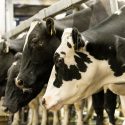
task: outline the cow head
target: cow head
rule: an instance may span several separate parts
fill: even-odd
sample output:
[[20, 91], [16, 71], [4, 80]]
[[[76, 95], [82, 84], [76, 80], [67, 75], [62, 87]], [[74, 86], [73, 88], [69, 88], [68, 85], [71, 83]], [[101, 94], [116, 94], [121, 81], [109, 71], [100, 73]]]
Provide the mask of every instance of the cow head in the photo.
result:
[[[69, 28], [65, 29], [63, 34], [62, 36], [62, 40], [60, 45], [56, 51], [54, 56], [55, 64], [52, 70], [52, 71], [47, 88], [47, 89], [44, 96], [42, 100], [42, 103], [49, 109], [53, 110], [58, 109], [65, 104], [69, 104], [73, 103], [78, 100], [82, 98], [83, 98], [83, 92], [85, 92], [91, 82], [91, 80], [94, 76], [92, 75], [95, 74], [96, 70], [96, 65], [97, 64], [93, 63], [93, 59], [86, 51], [86, 45], [88, 41], [79, 33], [77, 29], [76, 29]], [[90, 96], [89, 95], [89, 93], [84, 93], [84, 97]]]
[[21, 88], [31, 88], [41, 80], [45, 83], [47, 82], [49, 77], [53, 62], [53, 55], [56, 49], [60, 42], [58, 38], [56, 37], [55, 36], [56, 31], [54, 27], [54, 22], [52, 18], [48, 18], [46, 22], [46, 23], [40, 20], [34, 20], [31, 24], [30, 28], [27, 34], [23, 51], [22, 61], [20, 71], [18, 77], [17, 75], [16, 85]]

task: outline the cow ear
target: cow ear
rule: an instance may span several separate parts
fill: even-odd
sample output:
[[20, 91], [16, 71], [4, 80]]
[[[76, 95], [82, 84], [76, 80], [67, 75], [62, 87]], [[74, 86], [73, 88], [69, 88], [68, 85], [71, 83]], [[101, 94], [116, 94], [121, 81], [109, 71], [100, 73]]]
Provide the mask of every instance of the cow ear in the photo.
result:
[[3, 42], [0, 42], [0, 51], [4, 53], [8, 53], [9, 51], [9, 47], [5, 41], [1, 41]]
[[73, 28], [72, 32], [72, 36], [74, 44], [75, 50], [77, 50], [81, 47], [84, 47], [84, 40], [83, 40], [81, 35], [77, 28]]
[[49, 17], [48, 19], [47, 17], [46, 24], [47, 30], [50, 35], [56, 34], [56, 31], [54, 26], [54, 22], [53, 18]]

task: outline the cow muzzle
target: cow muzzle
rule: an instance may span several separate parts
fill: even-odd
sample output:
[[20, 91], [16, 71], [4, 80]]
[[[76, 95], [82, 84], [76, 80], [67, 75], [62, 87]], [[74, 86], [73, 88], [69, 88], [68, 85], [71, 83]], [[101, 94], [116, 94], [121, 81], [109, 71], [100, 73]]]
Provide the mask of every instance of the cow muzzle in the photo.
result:
[[64, 62], [64, 59], [61, 57], [57, 59], [55, 63], [56, 68], [57, 67], [59, 67], [63, 66]]
[[47, 109], [51, 111], [56, 111], [60, 109], [63, 105], [64, 104], [58, 103], [58, 101], [54, 99], [54, 100], [50, 97], [43, 97], [41, 101], [41, 105], [45, 107]]

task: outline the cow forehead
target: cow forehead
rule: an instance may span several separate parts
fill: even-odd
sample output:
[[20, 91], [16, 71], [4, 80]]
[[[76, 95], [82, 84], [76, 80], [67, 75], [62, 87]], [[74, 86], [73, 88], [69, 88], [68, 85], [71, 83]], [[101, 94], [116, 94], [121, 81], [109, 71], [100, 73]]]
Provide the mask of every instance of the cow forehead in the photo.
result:
[[[68, 28], [64, 29], [64, 31], [62, 35], [62, 43], [67, 44], [65, 43], [69, 41], [69, 37], [72, 38], [72, 28]], [[70, 42], [72, 42], [71, 39]]]
[[66, 28], [65, 30], [64, 28], [63, 37], [65, 36], [67, 36], [71, 35], [73, 29], [71, 28]]
[[33, 21], [30, 26], [30, 28], [28, 32], [26, 37], [24, 46], [23, 51], [28, 41], [28, 38], [31, 32], [33, 31], [37, 24], [39, 24], [39, 21]]

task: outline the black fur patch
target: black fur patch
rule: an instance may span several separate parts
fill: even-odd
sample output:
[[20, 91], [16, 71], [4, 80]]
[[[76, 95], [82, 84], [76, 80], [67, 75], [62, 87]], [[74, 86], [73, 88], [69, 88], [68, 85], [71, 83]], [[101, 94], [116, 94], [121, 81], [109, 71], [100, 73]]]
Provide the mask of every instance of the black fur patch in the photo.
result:
[[59, 68], [55, 67], [57, 68], [55, 68], [56, 72], [55, 76], [56, 78], [53, 84], [54, 86], [58, 88], [62, 86], [63, 82], [62, 84], [62, 80], [69, 81], [74, 80], [72, 79], [77, 79], [77, 80], [81, 78], [81, 74], [80, 74], [78, 69], [75, 65], [71, 65], [69, 69], [65, 63], [64, 66]]
[[95, 58], [99, 60], [107, 60], [109, 65], [110, 65], [111, 70], [114, 72], [114, 76], [118, 76], [117, 77], [122, 75], [125, 71], [125, 67], [123, 67], [121, 62], [117, 59], [116, 52], [116, 41], [115, 37], [114, 37], [110, 35], [110, 36], [106, 34], [107, 36], [107, 37], [103, 34], [102, 38], [100, 39], [98, 40], [100, 41], [92, 42], [88, 43], [86, 50], [87, 48], [87, 50], [90, 54], [91, 55]]
[[55, 75], [56, 78], [53, 84], [54, 86], [58, 88], [62, 86], [63, 83], [62, 80], [69, 81], [74, 80], [72, 79], [77, 79], [77, 80], [81, 79], [81, 76], [80, 71], [83, 72], [85, 72], [87, 69], [87, 65], [84, 63], [92, 63], [92, 61], [86, 56], [88, 55], [78, 52], [75, 53], [79, 56], [74, 56], [75, 60], [77, 64], [77, 66], [73, 65], [70, 65], [69, 69], [68, 66], [64, 63], [63, 65], [62, 63], [60, 67], [59, 67], [55, 65], [56, 74]]
[[[86, 63], [92, 63], [92, 61], [90, 60], [90, 58], [87, 57], [87, 55], [83, 53], [80, 52], [76, 52], [76, 53], [78, 56], [74, 56], [76, 62], [77, 63], [77, 66], [78, 68], [81, 72], [85, 72], [87, 70], [87, 65], [85, 64], [85, 61]], [[79, 56], [79, 57], [78, 57]]]
[[62, 51], [61, 54], [66, 55], [66, 53]]
[[71, 44], [68, 42], [67, 41], [67, 46], [70, 48], [72, 48]]

